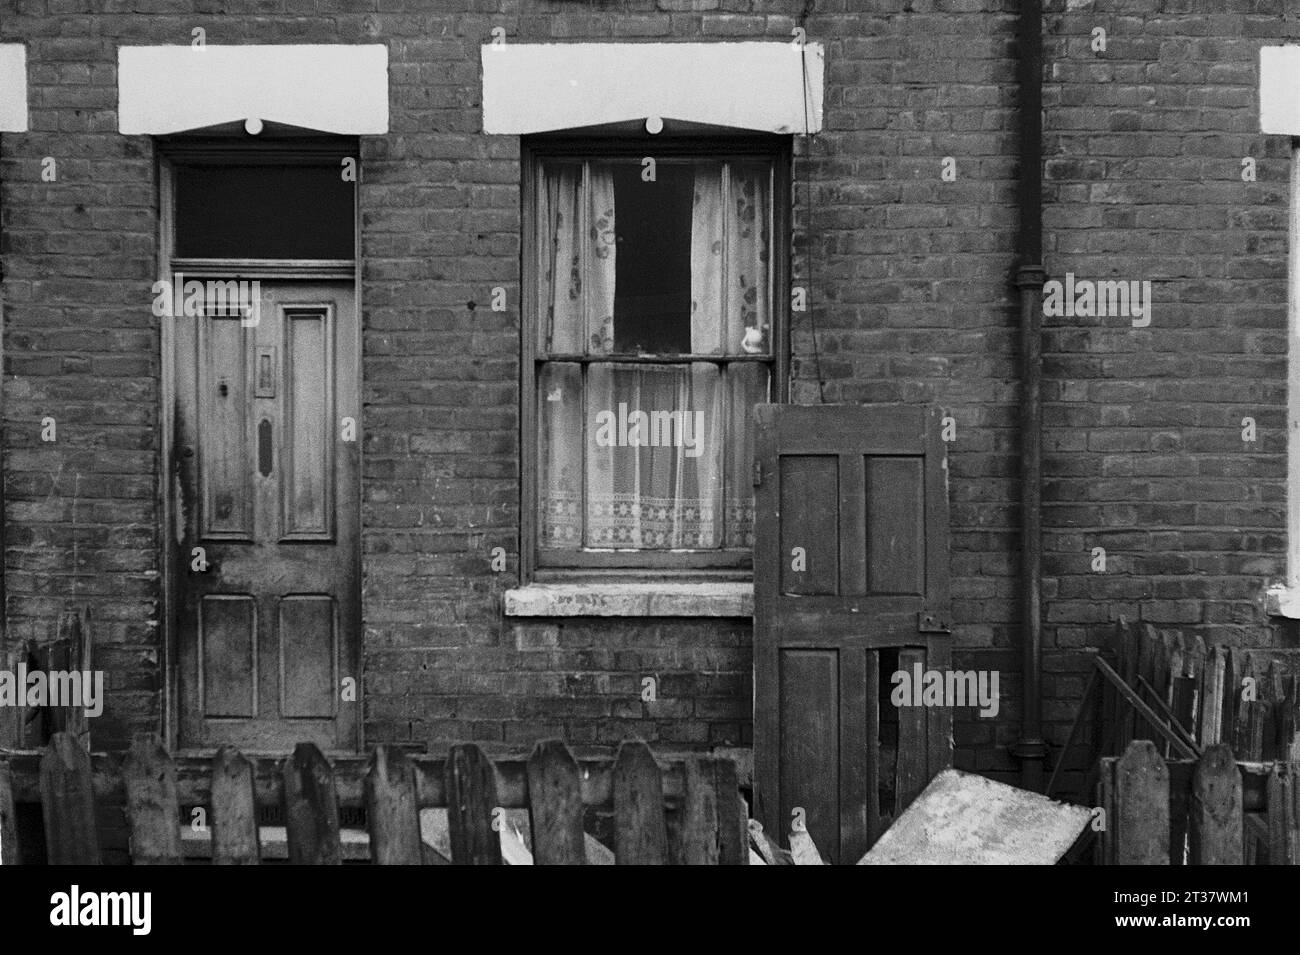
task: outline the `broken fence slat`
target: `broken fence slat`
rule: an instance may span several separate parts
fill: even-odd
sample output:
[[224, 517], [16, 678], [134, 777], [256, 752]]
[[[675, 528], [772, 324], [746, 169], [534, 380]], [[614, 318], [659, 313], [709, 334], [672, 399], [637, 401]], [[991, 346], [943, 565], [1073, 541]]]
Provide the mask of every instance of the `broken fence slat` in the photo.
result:
[[90, 757], [79, 740], [67, 733], [55, 733], [40, 761], [40, 784], [48, 863], [54, 865], [100, 865], [99, 844], [95, 816]]
[[616, 864], [663, 865], [668, 863], [668, 846], [661, 772], [648, 746], [641, 741], [624, 741], [619, 748], [615, 763], [613, 783], [614, 793], [615, 852]]
[[336, 790], [332, 768], [317, 746], [310, 743], [299, 743], [283, 765], [284, 804], [289, 860], [292, 865], [338, 865], [342, 862]]
[[365, 786], [371, 860], [378, 865], [422, 865], [422, 855], [414, 771], [410, 762], [400, 748], [382, 744], [374, 748]]
[[218, 865], [260, 865], [260, 841], [258, 828], [252, 764], [234, 747], [222, 746], [212, 760], [211, 779], [211, 794], [212, 862]]
[[1230, 748], [1222, 743], [1208, 748], [1197, 763], [1194, 771], [1189, 823], [1192, 865], [1242, 865], [1242, 784], [1240, 774]]
[[1169, 773], [1164, 759], [1150, 740], [1134, 740], [1116, 764], [1114, 788], [1120, 838], [1116, 850], [1114, 862], [1119, 865], [1169, 865]]
[[445, 767], [452, 863], [459, 865], [503, 865], [500, 838], [494, 826], [495, 810], [499, 807], [496, 792], [495, 770], [491, 761], [476, 744], [461, 744], [451, 747]]
[[538, 741], [527, 763], [527, 772], [533, 857], [537, 865], [583, 865], [587, 863], [583, 825], [583, 806], [578, 763], [561, 739]]
[[7, 760], [0, 760], [0, 865], [8, 866], [21, 864], [10, 768]]
[[1144, 719], [1150, 727], [1154, 729], [1173, 745], [1181, 758], [1196, 759], [1196, 753], [1176, 734], [1164, 722], [1122, 679], [1101, 657], [1094, 657], [1094, 664], [1102, 674], [1114, 687], [1134, 711]]
[[130, 845], [133, 865], [180, 865], [183, 859], [179, 827], [179, 815], [175, 770], [170, 757], [159, 738], [154, 734], [136, 735], [122, 763], [122, 773], [126, 796], [126, 813], [130, 829]]

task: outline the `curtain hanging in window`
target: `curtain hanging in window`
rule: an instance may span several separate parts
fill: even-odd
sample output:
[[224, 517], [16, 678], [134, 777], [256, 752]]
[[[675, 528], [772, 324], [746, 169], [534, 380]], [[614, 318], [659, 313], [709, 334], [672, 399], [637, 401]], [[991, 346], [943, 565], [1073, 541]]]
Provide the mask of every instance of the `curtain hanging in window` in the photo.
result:
[[[539, 376], [539, 532], [543, 549], [708, 549], [752, 546], [753, 505], [748, 473], [752, 450], [748, 420], [753, 404], [767, 400], [767, 369], [759, 365], [591, 363], [585, 373], [579, 363], [551, 362]], [[691, 349], [697, 354], [736, 355], [765, 351], [769, 328], [767, 171], [765, 167], [708, 163], [697, 168], [691, 234]], [[614, 350], [616, 252], [613, 177], [608, 167], [590, 163], [584, 204], [581, 163], [549, 166], [539, 218], [541, 345], [543, 354], [607, 354]]]

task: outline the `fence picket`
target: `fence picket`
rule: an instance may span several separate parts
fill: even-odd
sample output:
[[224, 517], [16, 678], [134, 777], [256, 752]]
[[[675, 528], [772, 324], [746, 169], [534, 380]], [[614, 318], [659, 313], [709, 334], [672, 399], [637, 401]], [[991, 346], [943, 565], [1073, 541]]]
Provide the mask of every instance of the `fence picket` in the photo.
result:
[[1223, 718], [1226, 657], [1224, 648], [1216, 646], [1208, 653], [1202, 686], [1203, 690], [1199, 739], [1203, 746], [1209, 746], [1221, 742]]
[[1262, 658], [1258, 663], [1258, 689], [1260, 704], [1260, 746], [1257, 757], [1262, 760], [1272, 760], [1277, 758], [1277, 745], [1279, 734], [1278, 718], [1281, 714], [1285, 691], [1281, 684], [1281, 671], [1276, 661], [1266, 661]]
[[1296, 735], [1296, 701], [1297, 681], [1295, 675], [1287, 668], [1279, 663], [1282, 683], [1279, 700], [1279, 711], [1277, 715], [1277, 733], [1275, 749], [1277, 760], [1286, 761], [1292, 759], [1291, 753]]
[[586, 861], [581, 786], [577, 762], [561, 739], [539, 741], [528, 759], [527, 770], [531, 828], [535, 865], [585, 865]]
[[[714, 785], [718, 798], [717, 819], [719, 856], [718, 865], [749, 865], [749, 859], [746, 803], [739, 795], [739, 781], [735, 762], [729, 759], [716, 758], [712, 760]], [[852, 863], [852, 859], [842, 859], [843, 863]]]
[[460, 744], [451, 747], [445, 767], [445, 783], [453, 864], [462, 865], [503, 865], [500, 838], [494, 827], [494, 818], [498, 805], [495, 772], [492, 762], [476, 744]]
[[8, 760], [0, 760], [0, 865], [17, 865], [21, 863], [17, 831], [11, 772]]
[[[0, 748], [24, 749], [25, 737], [25, 693], [18, 693], [12, 705], [0, 706]], [[9, 673], [16, 673], [18, 662], [24, 657], [15, 650], [0, 651], [0, 668]]]
[[685, 763], [685, 799], [681, 838], [683, 846], [683, 863], [689, 865], [719, 865], [718, 824], [718, 800], [711, 761], [700, 757], [691, 757]]
[[175, 773], [171, 758], [155, 734], [142, 734], [135, 737], [122, 765], [122, 775], [126, 796], [126, 813], [130, 829], [132, 863], [142, 865], [157, 865], [180, 864], [183, 858], [179, 827], [179, 814]]
[[366, 779], [365, 792], [372, 862], [382, 865], [420, 865], [422, 856], [414, 768], [400, 748], [382, 744], [375, 747]]
[[342, 862], [336, 791], [332, 768], [319, 749], [312, 743], [299, 743], [283, 765], [284, 802], [289, 860], [291, 864], [322, 865], [338, 865]]
[[1296, 784], [1296, 773], [1299, 768], [1296, 764], [1279, 762], [1272, 767], [1268, 783], [1269, 861], [1273, 865], [1300, 865], [1300, 788]]
[[1197, 763], [1194, 771], [1190, 818], [1191, 863], [1195, 865], [1241, 865], [1243, 856], [1242, 781], [1231, 748], [1224, 744], [1217, 744], [1208, 748]]
[[1148, 740], [1134, 740], [1115, 766], [1115, 798], [1120, 838], [1115, 855], [1115, 865], [1169, 865], [1169, 771], [1155, 744]]
[[615, 763], [613, 778], [616, 864], [665, 865], [669, 859], [661, 772], [648, 746], [641, 741], [624, 741], [619, 748]]
[[1122, 837], [1119, 827], [1119, 814], [1116, 806], [1114, 781], [1116, 758], [1106, 757], [1100, 761], [1097, 789], [1097, 804], [1102, 807], [1104, 827], [1097, 844], [1096, 863], [1100, 865], [1115, 865], [1116, 846]]
[[[1127, 628], [1121, 649], [1122, 653], [1118, 660], [1124, 682], [1131, 687], [1137, 687], [1139, 676], [1150, 680], [1154, 646], [1148, 628], [1135, 622]], [[1133, 739], [1139, 738], [1143, 730], [1143, 723], [1132, 709], [1121, 706], [1122, 731], [1117, 739], [1117, 752], [1122, 752]]]
[[211, 774], [212, 862], [219, 865], [260, 865], [260, 842], [257, 821], [253, 766], [235, 747], [222, 746], [213, 759]]
[[80, 741], [69, 733], [55, 733], [40, 761], [40, 786], [48, 863], [55, 865], [100, 865], [99, 842], [95, 818], [90, 757]]

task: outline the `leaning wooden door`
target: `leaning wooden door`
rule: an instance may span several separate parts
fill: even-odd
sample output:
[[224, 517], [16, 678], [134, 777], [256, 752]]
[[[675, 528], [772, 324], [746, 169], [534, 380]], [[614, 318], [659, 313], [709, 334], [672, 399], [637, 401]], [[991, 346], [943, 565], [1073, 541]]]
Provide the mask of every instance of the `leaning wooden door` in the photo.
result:
[[[837, 862], [856, 862], [879, 834], [882, 814], [901, 810], [939, 769], [951, 763], [950, 709], [890, 708], [890, 677], [895, 670], [947, 668], [948, 537], [946, 460], [937, 414], [915, 406], [814, 406], [760, 405], [756, 407], [755, 694], [754, 712], [757, 816], [773, 835], [803, 824], [825, 856]], [[894, 805], [882, 805], [881, 792], [895, 794]]]
[[353, 287], [350, 283], [261, 282], [254, 292], [260, 303], [255, 312], [209, 303], [198, 316], [174, 317], [176, 347], [175, 471], [178, 532], [177, 598], [180, 745], [190, 747], [234, 744], [253, 749], [282, 749], [306, 740], [328, 749], [355, 749], [359, 741], [356, 686], [359, 616], [359, 352]]

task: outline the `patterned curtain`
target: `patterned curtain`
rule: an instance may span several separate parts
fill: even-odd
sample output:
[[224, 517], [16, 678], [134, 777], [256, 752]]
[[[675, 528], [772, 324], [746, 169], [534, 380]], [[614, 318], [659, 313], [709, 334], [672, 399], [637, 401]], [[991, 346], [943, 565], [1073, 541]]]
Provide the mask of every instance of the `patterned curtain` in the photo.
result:
[[[749, 472], [752, 450], [751, 405], [768, 399], [768, 369], [758, 364], [717, 365], [706, 363], [664, 365], [590, 364], [585, 374], [578, 363], [551, 362], [544, 366], [539, 381], [540, 449], [539, 528], [543, 549], [705, 549], [752, 546], [753, 506]], [[766, 167], [707, 163], [696, 168], [691, 241], [691, 348], [698, 354], [737, 355], [766, 351], [770, 327], [768, 280], [769, 217]], [[613, 176], [609, 166], [589, 164], [585, 205], [580, 163], [548, 166], [539, 229], [542, 354], [608, 354], [613, 350], [616, 247]]]

